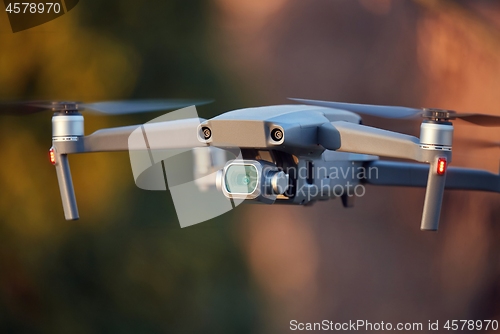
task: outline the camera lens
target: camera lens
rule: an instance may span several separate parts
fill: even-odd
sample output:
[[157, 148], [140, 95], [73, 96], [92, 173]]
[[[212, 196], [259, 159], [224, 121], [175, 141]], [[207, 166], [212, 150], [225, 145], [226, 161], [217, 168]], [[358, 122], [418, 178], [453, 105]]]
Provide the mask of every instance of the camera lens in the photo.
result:
[[226, 189], [229, 193], [250, 194], [255, 191], [258, 181], [258, 172], [255, 166], [251, 165], [232, 165], [227, 168], [225, 175], [225, 181]]
[[250, 182], [250, 177], [247, 175], [240, 175], [242, 174], [238, 175], [237, 180], [238, 185], [243, 185], [247, 186]]

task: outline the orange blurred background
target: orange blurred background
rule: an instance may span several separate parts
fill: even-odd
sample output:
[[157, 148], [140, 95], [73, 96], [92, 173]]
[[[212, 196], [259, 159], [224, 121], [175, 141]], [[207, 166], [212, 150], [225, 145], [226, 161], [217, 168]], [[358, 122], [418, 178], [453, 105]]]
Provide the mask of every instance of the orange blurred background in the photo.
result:
[[[419, 230], [424, 192], [419, 189], [368, 186], [366, 195], [358, 199], [354, 208], [344, 209], [337, 199], [308, 207], [246, 206], [201, 225], [179, 229], [169, 194], [135, 189], [126, 153], [72, 156], [71, 165], [82, 219], [77, 222], [64, 222], [54, 171], [46, 157], [50, 142], [50, 113], [26, 117], [0, 117], [0, 138], [4, 158], [0, 167], [0, 326], [1, 332], [217, 332], [274, 333], [289, 332], [289, 321], [312, 322], [327, 319], [337, 322], [362, 319], [374, 322], [417, 322], [500, 318], [500, 195], [461, 191], [446, 191], [439, 233], [426, 233]], [[500, 115], [500, 3], [482, 0], [428, 0], [400, 1], [388, 0], [330, 1], [270, 0], [263, 2], [245, 0], [139, 2], [129, 0], [101, 2], [86, 0], [64, 16], [36, 28], [13, 34], [4, 13], [0, 13], [0, 98], [5, 99], [71, 99], [87, 101], [148, 97], [215, 98], [217, 103], [198, 109], [204, 118], [242, 107], [287, 103], [287, 96], [359, 103], [435, 107]], [[500, 142], [499, 129], [473, 126], [456, 121], [453, 165], [499, 171], [499, 147], [481, 148], [473, 144], [482, 140]], [[154, 116], [111, 118], [86, 116], [86, 134], [103, 127], [142, 123]], [[417, 136], [419, 123], [364, 117], [364, 123]]]
[[[498, 194], [460, 191], [448, 191], [445, 196], [440, 233], [420, 232], [419, 228], [424, 192], [420, 189], [399, 189], [371, 186], [353, 209], [344, 209], [338, 201], [321, 203], [306, 208], [272, 207], [247, 209], [240, 232], [250, 266], [267, 302], [266, 311], [270, 332], [287, 332], [288, 321], [310, 322], [328, 319], [340, 322], [359, 319], [400, 322], [459, 319], [498, 319], [500, 315], [499, 227], [500, 201]], [[294, 97], [363, 103], [436, 107], [467, 111], [476, 111], [500, 115], [500, 5], [489, 1], [330, 1], [305, 2], [276, 0], [265, 2], [220, 0], [219, 18], [224, 39], [221, 43], [229, 52], [224, 52], [228, 65], [248, 89], [257, 91], [268, 101], [279, 102], [278, 97]], [[469, 143], [483, 140], [499, 142], [499, 129], [473, 126], [456, 121], [453, 165], [479, 168], [499, 172], [499, 147], [481, 148]], [[365, 123], [418, 136], [418, 124], [367, 118]]]

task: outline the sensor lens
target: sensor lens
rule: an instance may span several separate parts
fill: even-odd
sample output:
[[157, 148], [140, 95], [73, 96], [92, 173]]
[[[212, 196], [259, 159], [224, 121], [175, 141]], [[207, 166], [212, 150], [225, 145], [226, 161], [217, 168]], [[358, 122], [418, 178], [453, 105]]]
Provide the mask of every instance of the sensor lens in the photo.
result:
[[283, 133], [281, 129], [277, 128], [276, 128], [271, 131], [271, 137], [273, 140], [278, 142], [283, 139]]
[[207, 140], [211, 138], [212, 132], [211, 134], [211, 129], [208, 127], [202, 127], [202, 133], [205, 140]]

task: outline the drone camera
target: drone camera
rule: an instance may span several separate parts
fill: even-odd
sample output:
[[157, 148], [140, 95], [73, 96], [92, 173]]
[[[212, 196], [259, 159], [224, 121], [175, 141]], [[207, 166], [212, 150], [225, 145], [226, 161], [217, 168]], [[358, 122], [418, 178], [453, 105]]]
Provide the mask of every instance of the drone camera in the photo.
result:
[[251, 195], [256, 193], [257, 187], [259, 183], [259, 179], [258, 178], [259, 174], [257, 168], [252, 164], [231, 164], [226, 170], [224, 177], [224, 182], [226, 191], [231, 194], [240, 194]]
[[227, 163], [225, 167], [220, 171], [217, 179], [218, 187], [228, 199], [249, 199], [267, 203], [273, 203], [276, 199], [277, 195], [283, 194], [288, 188], [288, 176], [275, 165], [269, 162], [256, 160], [234, 160]]

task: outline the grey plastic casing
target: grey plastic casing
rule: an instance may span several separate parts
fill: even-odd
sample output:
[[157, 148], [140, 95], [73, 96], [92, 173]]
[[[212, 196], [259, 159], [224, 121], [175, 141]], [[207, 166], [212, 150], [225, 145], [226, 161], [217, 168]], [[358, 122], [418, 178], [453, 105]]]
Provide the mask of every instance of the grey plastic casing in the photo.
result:
[[[421, 139], [408, 135], [366, 126], [359, 124], [361, 119], [357, 114], [347, 111], [323, 107], [299, 105], [280, 105], [274, 106], [242, 109], [228, 112], [208, 120], [192, 119], [155, 123], [156, 131], [165, 131], [186, 139], [186, 141], [167, 142], [159, 149], [170, 149], [180, 147], [200, 147], [211, 146], [223, 148], [238, 148], [244, 151], [260, 150], [281, 152], [296, 157], [298, 169], [311, 162], [317, 166], [337, 166], [353, 164], [362, 166], [368, 161], [375, 161], [379, 156], [406, 159], [427, 163], [427, 188], [421, 228], [425, 230], [436, 230], [438, 225], [443, 192], [446, 185], [446, 173], [440, 176], [435, 172], [437, 159], [444, 157], [449, 165], [451, 161], [451, 142], [453, 127], [449, 125], [435, 127], [422, 124]], [[128, 150], [128, 136], [141, 125], [98, 130], [89, 136], [77, 136], [77, 141], [68, 141], [54, 140], [53, 145], [58, 155], [76, 153], [118, 151]], [[68, 164], [62, 158], [60, 167], [56, 163], [66, 217], [72, 219], [77, 219], [76, 203], [71, 191], [66, 191], [72, 187]], [[201, 122], [200, 127], [209, 127], [212, 135], [207, 141], [199, 136], [199, 129], [192, 135], [186, 137], [185, 132], [196, 122]], [[317, 186], [321, 179], [314, 179], [310, 185], [305, 178], [297, 178], [295, 186]], [[278, 203], [305, 204], [305, 199], [295, 196]], [[284, 135], [278, 140], [274, 140], [271, 135], [273, 129], [279, 129]], [[326, 199], [333, 196], [321, 193], [314, 199]], [[465, 184], [463, 189], [475, 189], [473, 184]], [[338, 156], [341, 151], [351, 156]], [[480, 174], [472, 173], [468, 176], [474, 178]], [[402, 180], [400, 185], [406, 185], [406, 180]], [[58, 127], [55, 133], [61, 133]]]

